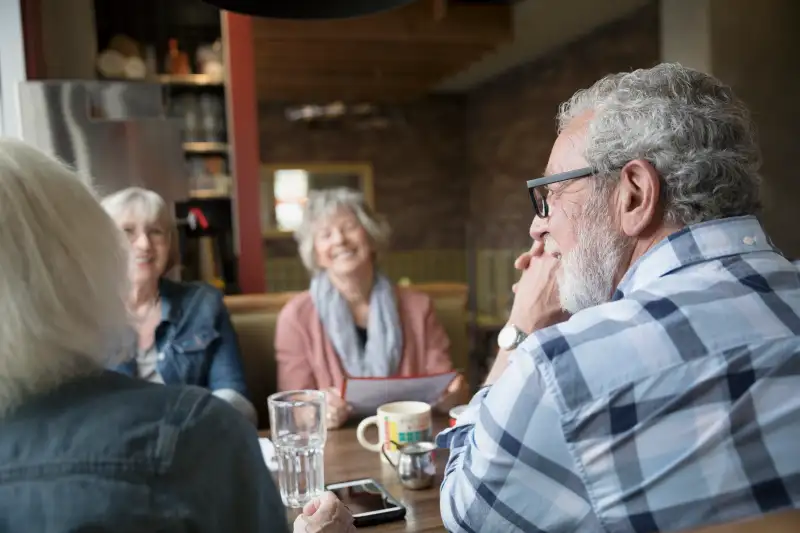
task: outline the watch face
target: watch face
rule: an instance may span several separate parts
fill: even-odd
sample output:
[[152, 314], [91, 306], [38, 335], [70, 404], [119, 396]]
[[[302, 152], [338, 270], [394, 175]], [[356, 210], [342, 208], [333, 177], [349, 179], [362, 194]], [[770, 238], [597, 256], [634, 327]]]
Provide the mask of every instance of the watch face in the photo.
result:
[[501, 330], [498, 335], [498, 344], [500, 348], [507, 349], [511, 348], [514, 344], [517, 338], [517, 334], [516, 329], [512, 326], [508, 325]]

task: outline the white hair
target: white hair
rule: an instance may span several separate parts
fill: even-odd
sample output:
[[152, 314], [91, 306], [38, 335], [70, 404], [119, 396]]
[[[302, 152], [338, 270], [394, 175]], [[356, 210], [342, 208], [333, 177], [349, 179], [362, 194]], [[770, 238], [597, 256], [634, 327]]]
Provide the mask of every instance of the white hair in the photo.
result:
[[164, 199], [154, 191], [137, 187], [130, 187], [114, 193], [104, 198], [101, 204], [108, 214], [116, 221], [129, 216], [143, 223], [156, 225], [168, 235], [170, 240], [168, 260], [165, 269], [166, 274], [178, 265], [180, 255], [177, 228], [173, 212]]
[[[675, 64], [664, 63], [652, 68], [609, 75], [587, 89], [579, 91], [560, 107], [558, 118], [560, 132], [575, 118], [590, 113], [584, 157], [600, 175], [612, 175], [633, 159], [645, 159], [653, 165], [662, 178], [662, 196], [666, 223], [688, 225], [708, 220], [757, 213], [760, 208], [759, 195], [761, 158], [754, 127], [747, 109], [730, 88], [712, 76]], [[607, 192], [617, 181], [611, 177], [600, 177], [599, 192]]]
[[125, 300], [128, 289], [126, 272], [127, 252], [120, 232], [102, 208], [90, 188], [71, 170], [38, 150], [16, 140], [0, 139], [0, 417], [18, 406], [30, 395], [46, 392], [71, 379], [100, 370], [118, 353], [129, 325]]
[[570, 252], [562, 257], [562, 268], [559, 272], [558, 282], [560, 303], [563, 309], [572, 314], [584, 309], [596, 306], [608, 301], [615, 287], [615, 279], [625, 254], [633, 243], [633, 239], [626, 237], [614, 223], [613, 216], [605, 194], [592, 193], [575, 221], [577, 244]]
[[374, 253], [381, 253], [388, 245], [390, 234], [390, 229], [385, 219], [379, 216], [366, 204], [363, 194], [352, 189], [342, 187], [311, 191], [308, 196], [304, 209], [302, 221], [295, 233], [301, 259], [308, 270], [313, 273], [318, 270], [314, 245], [314, 239], [318, 228], [322, 225], [333, 215], [341, 211], [351, 211], [368, 234]]

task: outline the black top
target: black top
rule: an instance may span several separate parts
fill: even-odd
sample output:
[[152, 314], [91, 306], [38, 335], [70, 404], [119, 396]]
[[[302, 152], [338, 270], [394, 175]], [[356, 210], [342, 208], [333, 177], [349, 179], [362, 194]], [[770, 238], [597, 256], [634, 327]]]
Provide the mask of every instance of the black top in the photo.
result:
[[367, 330], [364, 328], [357, 326], [356, 327], [356, 331], [358, 339], [362, 348], [362, 349], [366, 346], [367, 338]]

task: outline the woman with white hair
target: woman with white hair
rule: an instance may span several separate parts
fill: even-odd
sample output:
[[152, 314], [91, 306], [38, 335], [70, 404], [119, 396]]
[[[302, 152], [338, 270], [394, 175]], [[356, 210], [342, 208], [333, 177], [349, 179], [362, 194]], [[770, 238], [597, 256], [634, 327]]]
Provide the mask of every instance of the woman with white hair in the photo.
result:
[[0, 530], [9, 532], [138, 531], [226, 533], [233, 532], [287, 531], [285, 509], [261, 454], [255, 428], [224, 402], [197, 387], [158, 386], [105, 370], [112, 354], [119, 354], [129, 327], [127, 263], [128, 245], [87, 185], [60, 163], [21, 142], [0, 139], [0, 429]]
[[179, 257], [177, 228], [171, 210], [162, 197], [153, 191], [132, 187], [110, 195], [102, 201], [102, 205], [126, 236], [131, 248], [130, 262], [127, 269], [131, 286], [127, 301], [137, 335], [136, 355], [115, 368], [120, 372], [156, 383], [196, 385], [210, 389], [215, 395], [227, 401], [255, 424], [257, 420], [256, 411], [248, 399], [237, 339], [220, 291], [202, 282], [183, 283], [170, 280], [167, 276], [177, 267]]
[[[296, 234], [301, 258], [312, 275], [311, 288], [297, 296], [283, 308], [277, 321], [275, 342], [278, 367], [278, 385], [281, 390], [308, 389], [326, 390], [328, 399], [327, 422], [329, 428], [338, 428], [347, 421], [351, 409], [339, 395], [346, 377], [378, 377], [426, 375], [450, 371], [449, 339], [436, 317], [431, 300], [427, 295], [404, 288], [396, 287], [376, 267], [376, 257], [388, 244], [389, 226], [367, 206], [361, 194], [350, 189], [338, 188], [311, 192], [306, 204], [302, 223]], [[460, 375], [451, 385], [436, 407], [444, 412], [467, 399], [467, 382]]]

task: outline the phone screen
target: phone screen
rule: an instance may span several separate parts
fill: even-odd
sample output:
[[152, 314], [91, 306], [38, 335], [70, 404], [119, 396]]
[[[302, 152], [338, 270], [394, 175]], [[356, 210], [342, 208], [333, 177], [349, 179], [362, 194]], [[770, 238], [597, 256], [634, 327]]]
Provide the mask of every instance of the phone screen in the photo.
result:
[[389, 495], [384, 493], [379, 486], [368, 480], [356, 484], [336, 485], [329, 488], [349, 509], [354, 516], [356, 515], [391, 509], [397, 509], [398, 507], [395, 503], [389, 499]]

